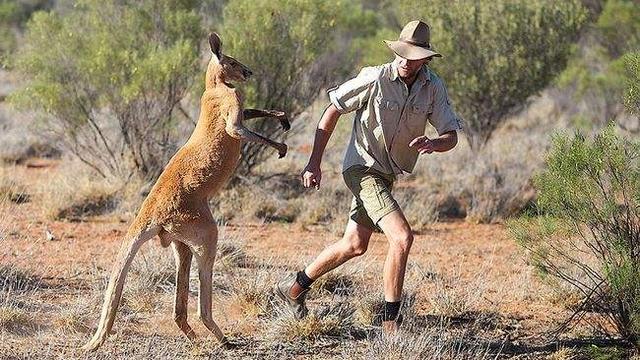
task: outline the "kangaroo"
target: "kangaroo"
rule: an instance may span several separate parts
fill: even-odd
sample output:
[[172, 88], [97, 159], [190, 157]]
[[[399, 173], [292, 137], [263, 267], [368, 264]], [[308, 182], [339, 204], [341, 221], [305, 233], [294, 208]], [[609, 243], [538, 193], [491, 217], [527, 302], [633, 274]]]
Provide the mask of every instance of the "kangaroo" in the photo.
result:
[[201, 112], [195, 128], [189, 139], [170, 160], [146, 198], [127, 232], [110, 277], [98, 327], [90, 341], [82, 348], [86, 350], [94, 350], [104, 343], [113, 325], [128, 270], [136, 253], [143, 244], [158, 235], [163, 247], [172, 246], [176, 262], [176, 287], [174, 307], [174, 319], [177, 325], [190, 341], [197, 337], [187, 321], [187, 308], [190, 265], [194, 256], [198, 266], [199, 284], [199, 318], [220, 343], [226, 344], [226, 338], [212, 318], [212, 271], [217, 248], [217, 228], [208, 204], [209, 199], [219, 191], [232, 175], [239, 161], [243, 141], [259, 142], [275, 148], [281, 158], [287, 154], [287, 146], [250, 131], [243, 124], [243, 120], [258, 117], [266, 117], [278, 119], [284, 131], [291, 129], [288, 119], [283, 111], [269, 110], [243, 109], [243, 99], [241, 94], [230, 82], [245, 82], [252, 74], [250, 69], [235, 59], [222, 53], [222, 42], [218, 34], [213, 33], [208, 36], [212, 55], [206, 71], [206, 87], [201, 100]]

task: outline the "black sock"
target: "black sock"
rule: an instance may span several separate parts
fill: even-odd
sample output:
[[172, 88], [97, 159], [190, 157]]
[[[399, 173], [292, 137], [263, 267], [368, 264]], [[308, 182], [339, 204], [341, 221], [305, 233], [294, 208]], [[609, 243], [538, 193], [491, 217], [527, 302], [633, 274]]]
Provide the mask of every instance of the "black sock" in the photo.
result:
[[311, 286], [314, 280], [308, 277], [306, 273], [302, 270], [297, 273], [297, 275], [296, 280], [299, 285], [305, 289], [309, 289]]
[[385, 301], [385, 306], [383, 320], [385, 321], [396, 320], [398, 316], [401, 304], [401, 302], [400, 301], [394, 302], [389, 302]]

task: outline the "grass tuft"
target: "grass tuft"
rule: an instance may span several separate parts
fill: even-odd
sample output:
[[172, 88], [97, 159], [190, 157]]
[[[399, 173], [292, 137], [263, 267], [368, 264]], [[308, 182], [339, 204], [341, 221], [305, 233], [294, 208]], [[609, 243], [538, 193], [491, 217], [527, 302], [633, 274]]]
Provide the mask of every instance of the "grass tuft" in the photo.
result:
[[228, 302], [240, 310], [243, 315], [254, 318], [268, 314], [273, 308], [273, 289], [276, 279], [268, 264], [263, 264], [247, 271], [234, 273], [230, 278], [228, 290]]
[[317, 340], [324, 337], [331, 337], [350, 338], [354, 328], [353, 316], [355, 310], [352, 305], [343, 302], [322, 306], [301, 320], [297, 320], [288, 312], [282, 312], [277, 314], [269, 323], [268, 330], [271, 339], [284, 341]]

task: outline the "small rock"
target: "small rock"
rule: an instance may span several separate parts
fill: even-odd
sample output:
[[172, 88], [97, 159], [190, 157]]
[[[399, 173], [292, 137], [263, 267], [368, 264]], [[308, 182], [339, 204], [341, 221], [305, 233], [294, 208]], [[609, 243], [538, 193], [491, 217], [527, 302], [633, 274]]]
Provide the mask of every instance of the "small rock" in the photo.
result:
[[52, 241], [56, 240], [56, 238], [52, 232], [48, 229], [46, 229], [45, 232], [45, 236], [48, 241]]

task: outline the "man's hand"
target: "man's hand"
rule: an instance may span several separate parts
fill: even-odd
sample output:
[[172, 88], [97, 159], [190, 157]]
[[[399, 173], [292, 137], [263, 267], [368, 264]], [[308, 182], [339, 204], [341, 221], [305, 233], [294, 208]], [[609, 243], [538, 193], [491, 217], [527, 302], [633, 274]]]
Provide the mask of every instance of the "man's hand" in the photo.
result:
[[301, 175], [301, 179], [305, 188], [309, 188], [313, 186], [318, 190], [319, 190], [321, 179], [321, 170], [319, 166], [314, 164], [309, 163], [303, 171]]
[[418, 152], [422, 155], [426, 153], [426, 154], [430, 154], [434, 152], [435, 150], [433, 142], [426, 136], [423, 135], [414, 139], [409, 143], [409, 147], [415, 147]]

